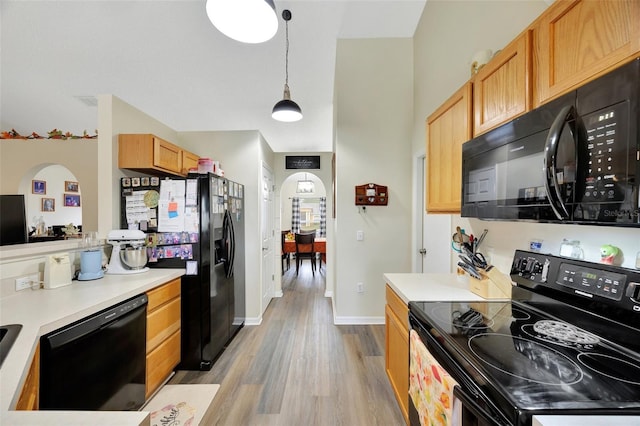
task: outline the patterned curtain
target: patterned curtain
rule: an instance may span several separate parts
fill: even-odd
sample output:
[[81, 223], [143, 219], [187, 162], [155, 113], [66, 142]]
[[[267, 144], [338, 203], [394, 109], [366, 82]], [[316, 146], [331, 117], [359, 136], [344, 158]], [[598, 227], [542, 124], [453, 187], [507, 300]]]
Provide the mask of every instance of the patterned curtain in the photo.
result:
[[321, 197], [320, 200], [320, 213], [321, 217], [320, 222], [319, 237], [326, 237], [326, 197]]
[[292, 216], [291, 233], [299, 233], [300, 229], [300, 197], [292, 197]]

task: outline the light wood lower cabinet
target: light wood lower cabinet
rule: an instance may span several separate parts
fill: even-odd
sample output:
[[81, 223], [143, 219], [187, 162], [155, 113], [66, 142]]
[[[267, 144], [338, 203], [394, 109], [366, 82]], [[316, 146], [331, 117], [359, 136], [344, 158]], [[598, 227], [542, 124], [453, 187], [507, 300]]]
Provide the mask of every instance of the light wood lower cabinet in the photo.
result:
[[16, 405], [16, 410], [38, 410], [39, 406], [39, 391], [40, 369], [39, 370], [40, 362], [40, 346], [38, 344], [33, 358], [23, 387]]
[[181, 302], [180, 291], [181, 279], [175, 279], [148, 292], [147, 323], [146, 385], [145, 394], [148, 399], [172, 372], [180, 361], [181, 355]]
[[385, 366], [388, 377], [406, 423], [409, 423], [408, 411], [409, 371], [409, 338], [408, 307], [392, 289], [387, 284], [386, 291], [385, 324]]

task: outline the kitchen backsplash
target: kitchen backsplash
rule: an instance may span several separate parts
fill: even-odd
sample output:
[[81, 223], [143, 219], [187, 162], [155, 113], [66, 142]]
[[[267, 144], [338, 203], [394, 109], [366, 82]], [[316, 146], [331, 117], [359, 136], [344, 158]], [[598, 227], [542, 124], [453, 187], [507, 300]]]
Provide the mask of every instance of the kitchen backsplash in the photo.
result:
[[[505, 273], [510, 269], [515, 249], [529, 250], [529, 245], [532, 240], [539, 240], [542, 244], [540, 252], [559, 255], [562, 239], [579, 241], [584, 254], [584, 260], [595, 262], [601, 262], [600, 248], [604, 245], [610, 244], [619, 248], [622, 254], [621, 261], [621, 266], [628, 268], [635, 268], [637, 254], [640, 250], [640, 229], [634, 228], [607, 227], [583, 225], [547, 224], [522, 222], [484, 221], [477, 219], [462, 218], [453, 215], [452, 222], [453, 226], [460, 226], [468, 234], [472, 233], [477, 237], [486, 229], [490, 230], [481, 246], [480, 251], [491, 256], [492, 263]], [[452, 253], [453, 265], [457, 264], [457, 253]]]

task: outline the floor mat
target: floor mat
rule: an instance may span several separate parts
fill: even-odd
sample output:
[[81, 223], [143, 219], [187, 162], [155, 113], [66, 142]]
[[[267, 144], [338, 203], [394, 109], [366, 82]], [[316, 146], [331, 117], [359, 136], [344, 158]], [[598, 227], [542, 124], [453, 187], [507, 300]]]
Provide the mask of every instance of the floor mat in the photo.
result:
[[194, 426], [199, 425], [204, 415], [212, 402], [220, 386], [216, 384], [181, 384], [177, 385], [165, 385], [142, 410], [151, 412], [150, 418], [151, 426], [179, 425], [184, 426]]

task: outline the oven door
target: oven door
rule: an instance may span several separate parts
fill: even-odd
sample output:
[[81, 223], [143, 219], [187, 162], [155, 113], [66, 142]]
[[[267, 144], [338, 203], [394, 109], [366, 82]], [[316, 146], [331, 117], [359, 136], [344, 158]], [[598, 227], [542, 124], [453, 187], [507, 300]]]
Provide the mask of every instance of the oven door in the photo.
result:
[[512, 426], [483, 394], [457, 363], [415, 317], [410, 313], [410, 334], [409, 421], [411, 426], [422, 426], [434, 424], [441, 424], [449, 426]]

